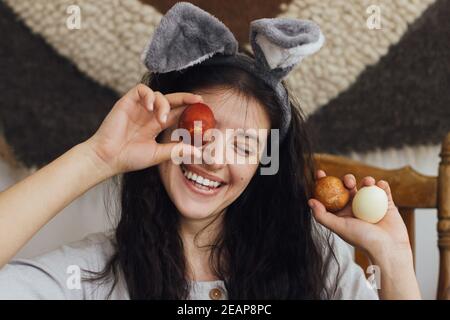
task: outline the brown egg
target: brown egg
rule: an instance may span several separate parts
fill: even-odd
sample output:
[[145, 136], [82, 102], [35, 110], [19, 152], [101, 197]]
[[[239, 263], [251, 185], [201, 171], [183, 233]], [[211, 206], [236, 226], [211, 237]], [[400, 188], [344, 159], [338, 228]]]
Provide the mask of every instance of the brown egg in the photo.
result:
[[350, 199], [350, 194], [349, 190], [345, 187], [342, 180], [336, 177], [330, 176], [326, 176], [316, 181], [314, 193], [314, 198], [319, 201], [325, 206], [328, 211], [332, 212], [336, 212], [342, 210], [346, 206]]

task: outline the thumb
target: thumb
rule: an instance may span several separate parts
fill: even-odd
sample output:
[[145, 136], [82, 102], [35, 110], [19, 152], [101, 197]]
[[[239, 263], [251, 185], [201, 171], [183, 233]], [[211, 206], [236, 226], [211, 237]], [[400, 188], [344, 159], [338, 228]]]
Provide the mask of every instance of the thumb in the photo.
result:
[[337, 234], [342, 237], [345, 233], [346, 228], [345, 227], [345, 222], [346, 224], [345, 218], [340, 217], [327, 211], [323, 204], [319, 201], [314, 199], [310, 199], [307, 204], [311, 207], [315, 220], [324, 226]]
[[157, 144], [155, 152], [154, 161], [156, 163], [160, 163], [171, 159], [176, 164], [181, 164], [183, 161], [183, 159], [189, 159], [193, 156], [197, 158], [202, 158], [202, 153], [197, 147], [181, 142], [177, 143]]

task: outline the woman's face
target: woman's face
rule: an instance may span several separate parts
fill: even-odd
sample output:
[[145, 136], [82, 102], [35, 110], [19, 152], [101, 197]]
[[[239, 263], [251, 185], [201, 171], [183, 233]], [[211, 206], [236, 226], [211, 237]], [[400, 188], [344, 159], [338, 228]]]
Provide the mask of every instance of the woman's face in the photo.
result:
[[[244, 191], [258, 168], [259, 159], [264, 149], [268, 136], [258, 129], [270, 130], [270, 122], [269, 117], [263, 106], [255, 100], [246, 98], [231, 90], [216, 88], [212, 89], [194, 92], [202, 95], [205, 104], [210, 105], [216, 120], [216, 128], [222, 136], [222, 144], [217, 139], [203, 146], [204, 158], [201, 164], [176, 164], [171, 160], [159, 164], [159, 170], [162, 181], [169, 196], [183, 217], [190, 219], [205, 219], [213, 217], [220, 213], [225, 209]], [[177, 127], [176, 125], [162, 132], [162, 143], [170, 142], [171, 133]], [[242, 130], [256, 129], [258, 138], [242, 134]], [[226, 129], [234, 129], [236, 134], [226, 134]], [[227, 154], [226, 159], [234, 159], [226, 161], [221, 155]], [[215, 152], [210, 151], [215, 148]], [[212, 154], [212, 158], [207, 156]]]

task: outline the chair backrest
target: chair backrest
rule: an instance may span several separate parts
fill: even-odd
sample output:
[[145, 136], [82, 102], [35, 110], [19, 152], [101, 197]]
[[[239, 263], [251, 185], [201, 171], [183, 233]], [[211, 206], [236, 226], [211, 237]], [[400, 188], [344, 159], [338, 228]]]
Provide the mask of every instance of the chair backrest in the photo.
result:
[[[412, 248], [415, 255], [415, 224], [413, 212], [417, 208], [436, 208], [438, 212], [438, 246], [440, 254], [439, 279], [437, 299], [450, 299], [450, 132], [444, 140], [442, 145], [441, 160], [439, 167], [439, 173], [437, 177], [426, 176], [419, 173], [408, 166], [394, 170], [382, 169], [343, 157], [326, 154], [315, 154], [316, 167], [325, 171], [330, 175], [341, 177], [348, 173], [353, 173], [358, 181], [366, 176], [372, 176], [377, 180], [383, 179], [389, 182], [394, 200], [397, 205], [407, 227]], [[369, 260], [362, 251], [355, 249], [355, 260], [365, 271], [370, 264]]]

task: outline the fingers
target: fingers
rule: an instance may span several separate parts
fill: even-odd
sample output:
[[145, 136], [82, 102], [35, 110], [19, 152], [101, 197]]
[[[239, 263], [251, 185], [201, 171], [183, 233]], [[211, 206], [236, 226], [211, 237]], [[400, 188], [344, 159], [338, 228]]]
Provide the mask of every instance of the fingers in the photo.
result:
[[316, 179], [319, 179], [325, 177], [326, 175], [325, 171], [321, 170], [317, 170], [316, 173]]
[[142, 106], [147, 110], [155, 113], [158, 121], [162, 124], [166, 122], [168, 117], [169, 111], [173, 108], [204, 101], [200, 95], [183, 92], [174, 93], [165, 95], [158, 91], [154, 91], [144, 84], [139, 84], [131, 89], [128, 93], [123, 96], [122, 101], [133, 102], [130, 104], [126, 103], [125, 106], [136, 105], [138, 104]]
[[[346, 174], [343, 179], [343, 182], [346, 188], [350, 190], [352, 195], [356, 193], [357, 189], [357, 185], [355, 176], [352, 174]], [[360, 185], [361, 187], [374, 185], [376, 184], [376, 180], [372, 177], [370, 176], [366, 176], [360, 181]], [[316, 173], [316, 179], [319, 179], [326, 176], [326, 175], [325, 171], [321, 170], [317, 170]]]
[[131, 92], [137, 95], [136, 99], [137, 98], [142, 106], [144, 106], [147, 110], [151, 111], [155, 100], [155, 96], [153, 92], [148, 86], [142, 84], [138, 84], [135, 88], [136, 89]]
[[168, 120], [169, 114], [171, 109], [203, 101], [201, 96], [189, 93], [175, 93], [164, 95], [160, 92], [156, 91], [155, 94], [155, 101], [154, 110], [157, 119], [163, 127]]
[[171, 110], [168, 115], [166, 123], [162, 123], [156, 119], [156, 117], [150, 121], [149, 126], [150, 124], [150, 131], [152, 136], [155, 137], [162, 131], [176, 124], [182, 112], [184, 111], [185, 107], [184, 107], [172, 109]]
[[153, 91], [147, 86], [143, 84], [139, 84], [128, 91], [119, 101], [127, 102], [129, 103], [118, 104], [127, 108], [136, 105], [140, 105], [144, 107], [151, 112], [155, 99]]
[[179, 93], [174, 93], [165, 95], [166, 98], [169, 102], [172, 107], [178, 107], [203, 101], [202, 96], [189, 93], [181, 92]]
[[353, 196], [357, 191], [356, 177], [352, 174], [348, 174], [344, 176], [343, 181], [346, 188], [350, 190], [350, 195]]
[[363, 178], [360, 183], [361, 187], [368, 186], [370, 186], [375, 185], [376, 181], [373, 177], [369, 176], [367, 176]]
[[[367, 176], [361, 179], [359, 184], [360, 188], [368, 186], [376, 185], [385, 191], [387, 195], [389, 203], [393, 204], [395, 206], [389, 184], [386, 180], [380, 180], [377, 182], [375, 178], [371, 176]], [[346, 188], [350, 190], [350, 195], [352, 199], [358, 190], [356, 178], [353, 174], [346, 174], [343, 178], [343, 182]], [[346, 207], [338, 213], [331, 214], [339, 217], [352, 216], [352, 210], [350, 209], [351, 203], [349, 203]], [[316, 180], [326, 176], [326, 173], [322, 170], [316, 170]], [[321, 204], [317, 207], [323, 207], [323, 210], [327, 211], [320, 202], [314, 199], [311, 199], [312, 203], [316, 203]]]
[[156, 93], [155, 91], [155, 101], [154, 112], [158, 121], [162, 124], [165, 124], [167, 120], [171, 107], [168, 101], [163, 95], [163, 94], [157, 91]]
[[393, 199], [390, 187], [388, 182], [383, 180], [381, 180], [377, 182], [376, 185], [385, 191], [387, 195], [388, 199], [388, 201], [393, 203]]
[[344, 184], [346, 188], [351, 189], [355, 188], [356, 186], [356, 179], [354, 175], [352, 174], [346, 174], [343, 179]]
[[179, 142], [180, 143], [175, 143], [157, 144], [155, 151], [155, 154], [153, 160], [154, 164], [158, 164], [162, 162], [166, 161], [170, 159], [175, 160], [175, 158], [189, 158], [192, 156], [199, 158], [203, 157], [202, 156], [202, 152], [197, 148], [191, 145], [186, 144]]
[[[352, 195], [357, 192], [356, 183], [356, 179], [354, 175], [352, 174], [348, 174], [344, 176], [343, 181], [346, 188], [349, 189]], [[321, 170], [317, 170], [316, 173], [316, 179], [319, 179], [325, 177], [326, 175], [325, 171]]]

